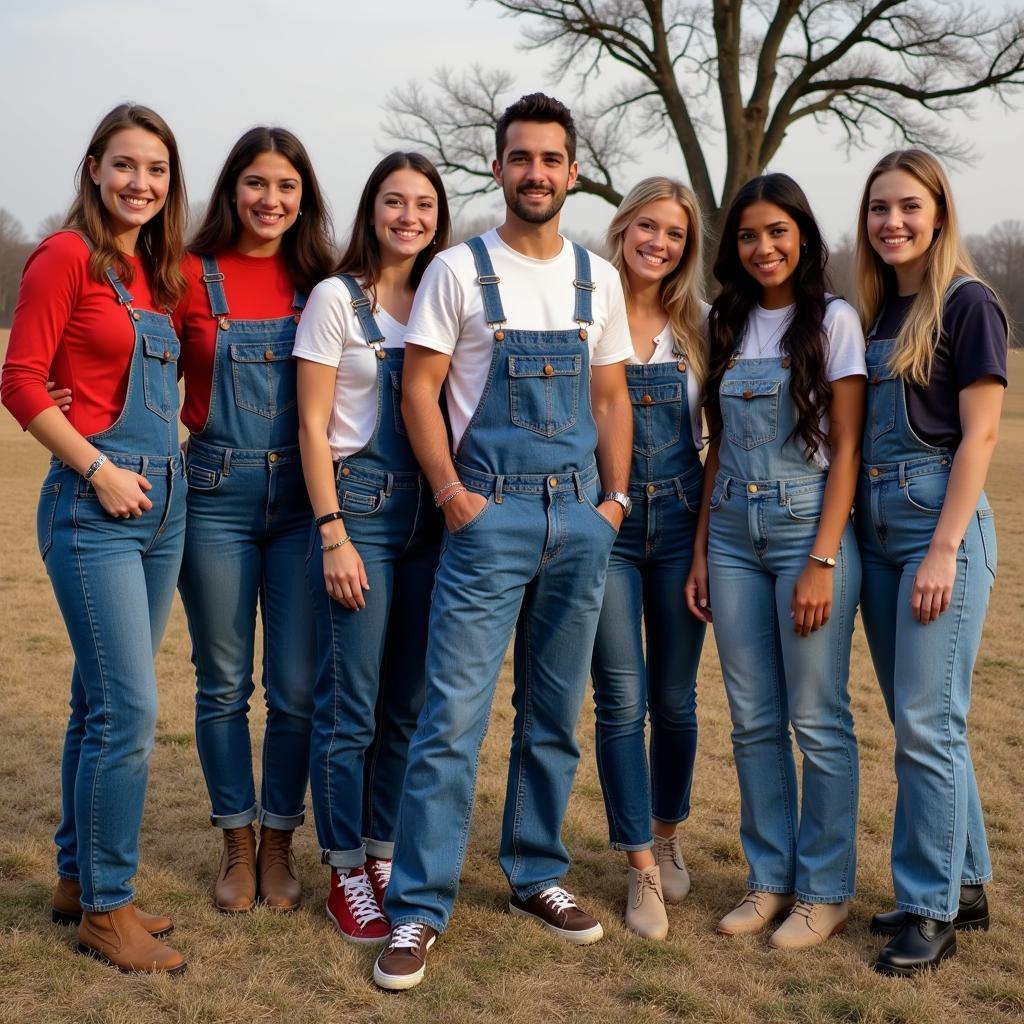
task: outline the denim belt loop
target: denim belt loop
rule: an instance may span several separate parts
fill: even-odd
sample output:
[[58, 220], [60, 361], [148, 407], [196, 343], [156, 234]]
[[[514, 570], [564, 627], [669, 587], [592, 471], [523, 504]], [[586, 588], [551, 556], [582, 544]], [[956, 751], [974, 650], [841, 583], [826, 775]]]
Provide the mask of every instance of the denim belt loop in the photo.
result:
[[223, 475], [230, 475], [231, 456], [233, 451], [231, 448], [225, 448], [222, 459], [222, 471]]
[[394, 474], [391, 472], [387, 472], [385, 476], [384, 497], [391, 497], [394, 481]]
[[498, 475], [495, 480], [494, 499], [494, 504], [501, 504], [503, 501], [503, 493], [504, 475]]
[[722, 497], [727, 500], [730, 496], [730, 491], [731, 477], [726, 476], [723, 481]]
[[672, 483], [678, 500], [683, 500], [685, 496], [685, 491], [680, 477], [673, 477]]
[[149, 457], [144, 455], [141, 459], [141, 464], [139, 470], [140, 475], [146, 476], [149, 462]]
[[575, 470], [572, 475], [574, 486], [578, 503], [583, 503], [585, 499], [585, 491], [580, 472]]
[[778, 502], [780, 506], [786, 506], [786, 480], [779, 480], [779, 497]]
[[906, 467], [907, 463], [904, 461], [899, 463], [898, 468], [898, 473], [899, 487], [902, 489], [906, 487]]
[[336, 483], [340, 481], [342, 475], [342, 471], [344, 466], [344, 459], [337, 461], [334, 465], [334, 474]]

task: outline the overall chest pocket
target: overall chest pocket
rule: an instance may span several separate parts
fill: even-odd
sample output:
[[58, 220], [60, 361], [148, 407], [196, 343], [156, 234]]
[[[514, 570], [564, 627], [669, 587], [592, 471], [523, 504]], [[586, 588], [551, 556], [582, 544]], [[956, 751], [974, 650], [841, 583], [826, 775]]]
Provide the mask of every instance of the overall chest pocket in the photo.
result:
[[143, 334], [143, 350], [144, 398], [147, 408], [165, 421], [169, 421], [176, 416], [178, 407], [177, 363], [180, 352], [180, 343], [175, 337]]
[[896, 390], [901, 384], [886, 364], [883, 363], [868, 370], [866, 405], [865, 431], [870, 440], [875, 440], [894, 429], [896, 414]]
[[235, 401], [238, 408], [272, 420], [296, 405], [296, 367], [292, 352], [293, 342], [289, 341], [229, 344]]
[[547, 437], [551, 437], [572, 427], [577, 423], [582, 356], [577, 355], [508, 356], [511, 419], [514, 424]]
[[681, 434], [683, 389], [681, 384], [663, 384], [646, 386], [630, 386], [628, 390], [633, 410], [634, 426], [633, 447], [635, 452], [649, 457], [677, 443]]
[[401, 387], [401, 377], [402, 375], [400, 370], [392, 370], [389, 374], [391, 390], [391, 397], [394, 421], [395, 432], [402, 436], [407, 435], [402, 414], [401, 407], [402, 394]]
[[720, 405], [722, 418], [729, 441], [738, 447], [749, 450], [775, 440], [777, 436], [781, 380], [753, 380], [727, 379], [722, 381], [720, 389]]

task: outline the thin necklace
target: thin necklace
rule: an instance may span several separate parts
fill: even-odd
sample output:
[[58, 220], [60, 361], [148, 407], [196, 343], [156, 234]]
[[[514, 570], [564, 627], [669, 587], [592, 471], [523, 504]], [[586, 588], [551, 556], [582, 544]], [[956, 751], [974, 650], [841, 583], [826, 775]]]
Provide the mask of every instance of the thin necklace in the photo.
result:
[[764, 358], [766, 352], [773, 345], [780, 340], [789, 324], [793, 313], [791, 311], [782, 319], [779, 324], [766, 340], [757, 342], [757, 352], [758, 358]]

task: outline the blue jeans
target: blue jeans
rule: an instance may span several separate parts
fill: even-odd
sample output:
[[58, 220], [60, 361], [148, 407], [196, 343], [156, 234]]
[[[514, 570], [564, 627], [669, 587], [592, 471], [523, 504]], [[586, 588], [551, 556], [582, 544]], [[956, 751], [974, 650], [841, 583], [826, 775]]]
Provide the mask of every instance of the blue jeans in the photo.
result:
[[[345, 869], [363, 864], [367, 855], [391, 858], [409, 744], [423, 700], [427, 624], [441, 529], [429, 489], [418, 473], [384, 474], [351, 466], [349, 476], [339, 479], [338, 494], [346, 529], [362, 559], [370, 587], [363, 610], [352, 611], [333, 599], [325, 591], [319, 531], [314, 527], [309, 544], [308, 571], [317, 624], [319, 668], [317, 673], [310, 768], [316, 827], [325, 863]], [[393, 481], [387, 494], [387, 476]]]
[[394, 926], [418, 920], [443, 932], [452, 910], [469, 836], [478, 761], [501, 663], [515, 629], [515, 713], [499, 861], [511, 887], [523, 900], [560, 882], [570, 863], [559, 834], [578, 759], [575, 728], [585, 690], [588, 662], [601, 604], [607, 561], [616, 531], [593, 506], [597, 496], [596, 470], [548, 478], [507, 476], [497, 493], [484, 475], [460, 468], [462, 481], [488, 498], [483, 511], [443, 541], [430, 616], [425, 703], [411, 744], [386, 910]]
[[[239, 828], [257, 819], [273, 828], [292, 829], [303, 823], [315, 663], [315, 629], [304, 564], [311, 515], [304, 487], [297, 448], [283, 453], [232, 451], [228, 472], [224, 472], [222, 450], [192, 439], [187, 457], [189, 487], [187, 539], [179, 584], [188, 621], [197, 680], [196, 715], [197, 746], [212, 805], [211, 823], [220, 828]], [[247, 714], [254, 687], [252, 679], [257, 601], [263, 623], [263, 684], [267, 709], [260, 804], [257, 810]]]
[[[597, 764], [607, 815], [610, 843], [613, 849], [633, 851], [652, 847], [651, 817], [666, 823], [678, 823], [688, 816], [697, 742], [696, 681], [705, 628], [686, 608], [684, 585], [690, 569], [700, 496], [699, 471], [690, 494], [678, 493], [672, 482], [638, 489], [632, 516], [623, 522], [609, 561], [603, 605], [596, 636], [592, 664], [595, 703]], [[645, 744], [645, 723], [649, 711], [651, 723], [650, 769]]]
[[856, 508], [857, 529], [863, 558], [863, 611], [865, 630], [887, 711], [895, 727], [897, 794], [892, 852], [892, 871], [898, 909], [940, 920], [953, 920], [958, 910], [960, 884], [981, 884], [993, 877], [981, 807], [967, 736], [967, 723], [973, 671], [997, 563], [994, 518], [984, 494], [957, 553], [956, 574], [950, 606], [936, 620], [925, 625], [912, 620], [910, 599], [916, 569], [929, 548], [945, 495], [949, 471], [938, 459], [926, 457], [861, 473]]
[[[797, 894], [799, 898], [820, 904], [848, 900], [855, 889], [858, 758], [847, 686], [852, 635], [861, 579], [860, 561], [851, 523], [844, 532], [834, 571], [831, 619], [824, 627], [804, 638], [794, 633], [790, 612], [792, 592], [816, 537], [825, 479], [805, 484], [749, 484], [719, 475], [712, 495], [708, 560], [715, 633], [733, 724], [732, 739], [741, 796], [741, 840], [749, 866], [748, 889]], [[789, 725], [803, 755], [802, 794], [798, 814], [797, 781]]]
[[180, 457], [170, 461], [173, 471], [144, 469], [140, 457], [110, 454], [110, 461], [146, 475], [153, 487], [147, 494], [154, 506], [137, 519], [120, 520], [105, 513], [91, 485], [72, 470], [54, 464], [43, 483], [37, 518], [38, 543], [76, 656], [71, 685], [70, 715], [62, 758], [62, 819], [56, 834], [58, 874], [81, 882], [83, 909], [93, 912], [109, 911], [133, 902], [134, 892], [130, 882], [138, 866], [138, 840], [157, 715], [157, 687], [153, 661], [169, 615], [180, 564], [185, 524], [185, 488]]

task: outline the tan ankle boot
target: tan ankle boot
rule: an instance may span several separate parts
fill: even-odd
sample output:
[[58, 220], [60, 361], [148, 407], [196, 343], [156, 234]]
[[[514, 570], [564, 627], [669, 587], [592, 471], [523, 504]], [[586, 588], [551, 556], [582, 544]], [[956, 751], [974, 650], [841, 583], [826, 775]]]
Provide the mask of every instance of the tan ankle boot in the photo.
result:
[[691, 881], [680, 847], [677, 834], [667, 838], [654, 834], [654, 846], [653, 851], [661, 876], [662, 891], [666, 900], [670, 902], [680, 902], [689, 894]]
[[84, 911], [78, 933], [78, 952], [99, 960], [126, 972], [164, 972], [174, 975], [182, 973], [188, 965], [184, 956], [169, 946], [155, 939], [139, 922], [133, 906], [129, 904], [116, 910], [99, 913]]
[[721, 919], [717, 927], [717, 934], [728, 937], [755, 934], [765, 929], [772, 923], [787, 915], [795, 900], [795, 895], [791, 893], [780, 894], [753, 890], [749, 890], [737, 906]]
[[214, 902], [217, 909], [224, 913], [238, 913], [250, 910], [256, 903], [256, 841], [252, 824], [239, 828], [223, 830], [224, 847], [221, 860], [219, 873], [214, 889]]
[[292, 848], [292, 830], [280, 830], [262, 826], [260, 830], [260, 841], [257, 862], [258, 888], [261, 900], [272, 910], [291, 911], [299, 907], [301, 900], [301, 889]]
[[625, 924], [629, 929], [643, 937], [654, 940], [662, 940], [667, 936], [669, 925], [661, 885], [659, 866], [655, 866], [641, 870], [632, 867], [628, 869], [629, 889], [625, 914]]
[[[54, 923], [61, 925], [79, 924], [83, 913], [80, 902], [81, 888], [79, 881], [59, 877], [53, 894], [51, 908], [51, 918]], [[169, 916], [149, 914], [135, 907], [135, 914], [139, 924], [155, 938], [162, 938], [171, 933], [174, 927], [173, 922]]]

